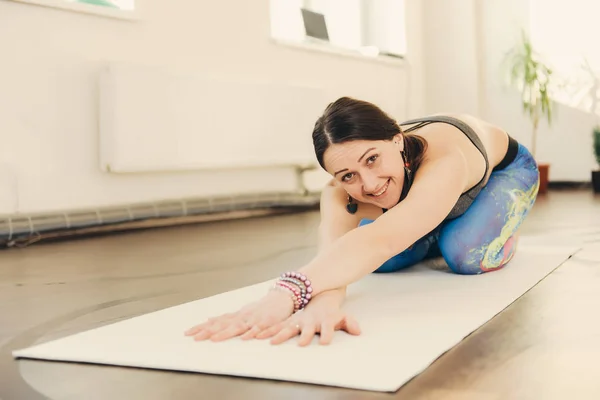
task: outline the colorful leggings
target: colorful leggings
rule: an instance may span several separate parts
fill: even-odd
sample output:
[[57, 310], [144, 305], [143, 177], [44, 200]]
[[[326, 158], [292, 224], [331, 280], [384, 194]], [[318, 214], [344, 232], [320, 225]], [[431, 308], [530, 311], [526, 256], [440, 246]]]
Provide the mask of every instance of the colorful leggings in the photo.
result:
[[[528, 150], [519, 143], [516, 158], [503, 169], [493, 171], [487, 184], [480, 192], [466, 212], [457, 218], [445, 221], [429, 234], [419, 240], [407, 249], [384, 263], [374, 272], [393, 272], [409, 267], [429, 257], [442, 256], [452, 271], [458, 274], [478, 274], [499, 269], [509, 262], [515, 251], [515, 234], [535, 202], [539, 186], [539, 173], [536, 162]], [[362, 219], [359, 226], [371, 223], [374, 220]]]

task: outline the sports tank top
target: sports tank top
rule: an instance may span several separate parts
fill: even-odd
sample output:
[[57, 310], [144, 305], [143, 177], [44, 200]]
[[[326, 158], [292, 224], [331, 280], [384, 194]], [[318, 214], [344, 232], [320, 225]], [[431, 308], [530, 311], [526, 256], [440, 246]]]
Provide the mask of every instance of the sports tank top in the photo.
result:
[[484, 146], [476, 132], [466, 123], [456, 118], [445, 116], [433, 116], [409, 120], [399, 124], [401, 126], [417, 124], [404, 130], [404, 132], [410, 132], [432, 123], [446, 123], [456, 127], [464, 133], [481, 153], [484, 158], [486, 166], [484, 175], [478, 183], [461, 195], [448, 215], [445, 219], [452, 219], [461, 216], [470, 206], [485, 184], [485, 179], [489, 169], [489, 160]]

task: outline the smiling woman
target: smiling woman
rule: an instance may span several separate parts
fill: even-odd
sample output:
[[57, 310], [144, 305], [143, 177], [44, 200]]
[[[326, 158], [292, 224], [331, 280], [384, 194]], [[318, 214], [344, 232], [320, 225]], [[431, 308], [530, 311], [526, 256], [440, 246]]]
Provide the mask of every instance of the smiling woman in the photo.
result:
[[[342, 183], [348, 194], [348, 210], [354, 214], [356, 206], [352, 198], [376, 204], [382, 208], [390, 208], [405, 197], [411, 184], [412, 170], [416, 170], [421, 164], [428, 143], [419, 135], [402, 134], [398, 124], [380, 109], [367, 102], [362, 102], [347, 98], [342, 98], [329, 107], [325, 115], [317, 121], [313, 134], [313, 141], [317, 158], [322, 168], [330, 172], [335, 179]], [[378, 175], [389, 176], [385, 181], [379, 180]], [[360, 172], [354, 169], [364, 166]], [[327, 157], [329, 166], [325, 162], [324, 157]], [[356, 166], [349, 170], [351, 164]]]
[[509, 263], [515, 252], [519, 228], [536, 200], [539, 184], [539, 173], [535, 161], [527, 149], [498, 127], [469, 115], [436, 115], [398, 123], [375, 105], [364, 101], [343, 97], [330, 104], [315, 124], [312, 135], [316, 156], [320, 164], [333, 178], [321, 195], [320, 251], [314, 259], [297, 270], [285, 273], [276, 281], [273, 289], [260, 300], [235, 313], [214, 318], [189, 330], [187, 334], [198, 339], [222, 340], [239, 335], [244, 339], [272, 337], [272, 343], [279, 343], [300, 334], [300, 344], [308, 344], [316, 332], [321, 334], [321, 343], [329, 343], [335, 329], [343, 329], [352, 334], [360, 334], [357, 322], [341, 310], [346, 286], [373, 272], [392, 272], [407, 268], [429, 257], [442, 256], [453, 273], [472, 275], [498, 270]]

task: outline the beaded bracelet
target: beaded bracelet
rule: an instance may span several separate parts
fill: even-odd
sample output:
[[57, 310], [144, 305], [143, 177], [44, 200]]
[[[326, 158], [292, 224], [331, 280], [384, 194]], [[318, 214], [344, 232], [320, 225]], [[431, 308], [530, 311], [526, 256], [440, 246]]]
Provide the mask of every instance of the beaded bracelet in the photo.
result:
[[303, 274], [296, 272], [284, 272], [281, 276], [275, 283], [274, 288], [281, 288], [290, 292], [292, 295], [294, 302], [294, 313], [306, 307], [312, 297], [313, 288], [309, 279]]
[[293, 286], [283, 282], [277, 282], [274, 288], [282, 290], [291, 294], [292, 299], [294, 303], [294, 307], [293, 311], [295, 312], [299, 310], [301, 306], [302, 302], [302, 300], [300, 292], [298, 289], [293, 287]]

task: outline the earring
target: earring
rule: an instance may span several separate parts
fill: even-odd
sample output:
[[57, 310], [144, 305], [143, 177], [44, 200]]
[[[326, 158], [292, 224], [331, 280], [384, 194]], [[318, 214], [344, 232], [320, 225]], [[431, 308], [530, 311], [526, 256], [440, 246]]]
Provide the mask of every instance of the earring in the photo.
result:
[[404, 162], [404, 166], [405, 174], [406, 179], [410, 182], [412, 179], [412, 172], [410, 168], [410, 164], [407, 159], [405, 154], [404, 151], [402, 151], [400, 152]]
[[[400, 151], [402, 158], [403, 159], [405, 168], [408, 169], [410, 167], [410, 163], [407, 161], [404, 151]], [[409, 170], [410, 172], [410, 169]]]
[[410, 164], [407, 160], [404, 151], [400, 152], [404, 162], [405, 180], [403, 185], [402, 192], [400, 197], [400, 201], [405, 200], [403, 199], [407, 196], [409, 188], [412, 184], [412, 172], [410, 168]]
[[348, 203], [346, 206], [347, 211], [351, 214], [355, 214], [357, 211], [358, 205], [352, 201], [354, 200], [352, 198], [349, 194], [348, 196]]

